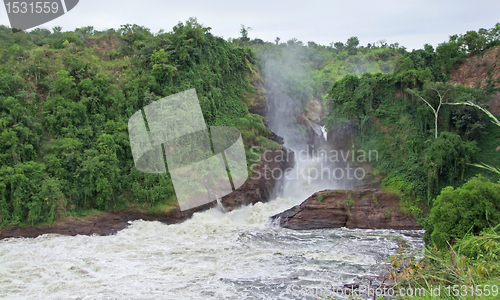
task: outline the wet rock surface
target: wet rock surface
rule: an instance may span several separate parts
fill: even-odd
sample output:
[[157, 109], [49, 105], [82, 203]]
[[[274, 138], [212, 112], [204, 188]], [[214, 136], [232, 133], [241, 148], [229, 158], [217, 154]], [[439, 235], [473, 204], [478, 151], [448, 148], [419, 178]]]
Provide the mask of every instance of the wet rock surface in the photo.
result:
[[278, 217], [280, 226], [287, 228], [300, 230], [305, 229], [340, 228], [340, 227], [366, 229], [419, 230], [423, 228], [417, 223], [415, 218], [401, 212], [399, 205], [399, 198], [393, 194], [389, 194], [377, 189], [360, 189], [356, 190], [326, 190], [315, 193], [299, 205], [285, 211], [272, 217], [275, 221]]

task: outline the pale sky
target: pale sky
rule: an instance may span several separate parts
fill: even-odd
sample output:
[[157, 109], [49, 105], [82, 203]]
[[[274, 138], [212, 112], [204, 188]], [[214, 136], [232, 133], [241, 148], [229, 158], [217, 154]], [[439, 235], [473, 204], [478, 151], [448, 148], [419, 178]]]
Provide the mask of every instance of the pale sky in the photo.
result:
[[[294, 37], [305, 43], [311, 41], [325, 45], [338, 41], [345, 42], [350, 36], [358, 36], [361, 46], [383, 40], [389, 43], [398, 42], [409, 49], [422, 48], [425, 43], [436, 45], [447, 40], [450, 35], [483, 28], [490, 28], [500, 21], [500, 0], [454, 0], [412, 1], [396, 0], [378, 1], [374, 0], [362, 1], [349, 0], [337, 1], [299, 1], [287, 0], [215, 1], [197, 0], [189, 1], [135, 0], [80, 0], [79, 4], [66, 14], [39, 27], [50, 29], [60, 25], [65, 31], [89, 25], [98, 30], [113, 28], [117, 29], [122, 24], [136, 24], [150, 28], [153, 34], [162, 29], [168, 32], [180, 21], [184, 22], [190, 17], [196, 17], [199, 23], [212, 28], [212, 34], [226, 38], [239, 37], [241, 24], [253, 28], [249, 33], [250, 38], [260, 38], [266, 41], [271, 41], [280, 36], [282, 43]], [[5, 8], [0, 8], [0, 24], [10, 26]]]

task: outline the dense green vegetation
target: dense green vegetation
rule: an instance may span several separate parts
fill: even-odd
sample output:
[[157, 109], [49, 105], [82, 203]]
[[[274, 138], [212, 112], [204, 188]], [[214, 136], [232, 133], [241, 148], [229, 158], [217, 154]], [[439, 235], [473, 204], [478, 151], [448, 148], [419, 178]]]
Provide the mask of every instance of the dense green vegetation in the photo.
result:
[[265, 43], [257, 39], [251, 42], [258, 58], [258, 62], [261, 67], [271, 64], [279, 64], [280, 68], [272, 68], [275, 72], [266, 75], [276, 81], [284, 82], [289, 95], [305, 103], [315, 97], [322, 98], [327, 92], [335, 81], [347, 75], [352, 74], [360, 75], [367, 72], [374, 73], [381, 72], [386, 73], [392, 71], [395, 59], [406, 51], [396, 43], [388, 45], [383, 41], [365, 46], [360, 46], [357, 37], [352, 37], [345, 44], [341, 42], [333, 43], [329, 46], [319, 45], [311, 41], [306, 44], [295, 39], [291, 39], [285, 43]]
[[175, 26], [171, 32], [153, 34], [146, 28], [136, 25], [124, 25], [119, 30], [97, 31], [90, 27], [81, 28], [71, 32], [63, 32], [57, 27], [52, 30], [37, 29], [27, 33], [0, 26], [0, 225], [51, 222], [74, 210], [91, 209], [107, 210], [143, 204], [147, 207], [176, 203], [172, 183], [168, 174], [145, 174], [135, 169], [129, 145], [127, 123], [130, 116], [149, 103], [166, 96], [192, 88], [196, 89], [207, 125], [237, 126], [242, 133], [246, 146], [277, 147], [276, 143], [265, 139], [272, 134], [263, 123], [262, 117], [249, 113], [246, 104], [258, 96], [250, 83], [259, 76], [250, 48], [233, 44], [211, 34], [210, 29], [197, 23], [195, 18]]
[[[495, 182], [499, 179], [498, 174], [475, 167], [470, 164], [484, 162], [499, 166], [499, 157], [493, 150], [496, 146], [484, 142], [484, 136], [498, 136], [498, 128], [491, 124], [488, 115], [477, 108], [469, 105], [455, 105], [468, 102], [484, 107], [489, 97], [499, 89], [494, 89], [494, 82], [490, 82], [486, 88], [470, 88], [447, 83], [448, 76], [454, 65], [462, 61], [468, 56], [478, 54], [500, 43], [500, 23], [494, 29], [481, 31], [480, 35], [469, 32], [464, 35], [452, 36], [449, 42], [442, 43], [435, 50], [428, 45], [421, 49], [405, 53], [397, 58], [393, 74], [376, 74], [366, 73], [360, 76], [348, 75], [335, 82], [329, 92], [327, 102], [331, 110], [324, 120], [329, 130], [341, 130], [351, 132], [354, 142], [367, 149], [378, 149], [381, 159], [374, 164], [378, 172], [386, 174], [383, 184], [387, 189], [402, 194], [404, 205], [420, 217], [425, 217], [421, 210], [431, 210], [437, 202], [440, 206], [446, 198], [457, 198], [439, 193], [450, 193], [450, 187], [442, 191], [446, 186], [459, 187], [478, 173]], [[438, 236], [433, 231], [435, 225], [441, 231], [447, 228], [437, 224], [434, 218], [422, 220], [426, 225], [428, 242], [431, 235]], [[492, 196], [484, 190], [473, 202], [488, 201]], [[493, 220], [473, 228], [475, 233], [496, 224]], [[452, 241], [451, 237], [437, 243], [442, 247]], [[473, 43], [469, 36], [487, 36]], [[473, 227], [472, 217], [464, 227]], [[475, 209], [481, 210], [484, 215], [484, 207], [476, 205]], [[454, 227], [451, 221], [446, 221], [448, 228]], [[468, 218], [462, 218], [462, 223]]]
[[[499, 79], [486, 78], [487, 86], [483, 88], [472, 88], [454, 85], [447, 82], [453, 68], [470, 56], [482, 54], [489, 49], [500, 45], [500, 22], [494, 28], [450, 37], [450, 41], [440, 44], [436, 49], [426, 44], [423, 49], [406, 52], [396, 59], [393, 74], [367, 73], [360, 75], [347, 75], [333, 84], [326, 99], [330, 111], [323, 120], [329, 129], [348, 133], [355, 144], [366, 150], [377, 149], [380, 154], [380, 160], [373, 163], [376, 173], [387, 174], [381, 185], [387, 190], [401, 195], [401, 208], [418, 216], [426, 231], [425, 237], [427, 248], [426, 258], [419, 264], [413, 264], [399, 277], [401, 286], [423, 287], [429, 293], [432, 286], [498, 284], [498, 268], [500, 209], [500, 173], [496, 167], [500, 166], [500, 157], [496, 151], [500, 129], [497, 122], [484, 108], [491, 95], [500, 91], [495, 85]], [[487, 164], [486, 168], [477, 168], [482, 164]], [[468, 299], [479, 298], [469, 295]]]
[[434, 206], [429, 217], [429, 223], [433, 224], [434, 229], [431, 234], [432, 241], [438, 248], [446, 248], [448, 242], [464, 237], [468, 233], [479, 234], [481, 230], [492, 227], [496, 224], [500, 224], [500, 185], [487, 181], [480, 177], [475, 177], [468, 181], [461, 187], [455, 189], [450, 186], [443, 189], [438, 197], [436, 197]]

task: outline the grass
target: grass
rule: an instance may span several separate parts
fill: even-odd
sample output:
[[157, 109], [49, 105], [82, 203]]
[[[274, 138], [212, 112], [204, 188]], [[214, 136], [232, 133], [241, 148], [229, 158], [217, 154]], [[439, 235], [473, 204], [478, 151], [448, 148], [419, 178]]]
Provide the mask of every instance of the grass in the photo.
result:
[[[177, 199], [174, 195], [167, 200], [151, 204], [149, 203], [143, 203], [139, 204], [135, 203], [131, 203], [124, 200], [120, 202], [114, 210], [115, 211], [119, 211], [136, 210], [145, 213], [155, 215], [164, 215], [170, 212], [171, 210], [176, 208]], [[77, 207], [70, 210], [67, 210], [65, 218], [81, 218], [105, 212], [95, 209], [86, 209]]]
[[21, 228], [24, 227], [29, 227], [49, 224], [51, 226], [59, 221], [61, 221], [65, 219], [76, 218], [85, 218], [85, 217], [101, 213], [103, 212], [96, 209], [94, 209], [74, 208], [66, 211], [65, 210], [64, 217], [63, 217], [52, 222], [39, 222], [35, 224], [33, 224], [30, 222], [25, 221], [18, 224], [8, 224], [5, 226], [0, 226], [0, 228], [5, 227], [7, 227], [13, 225]]
[[79, 208], [75, 208], [71, 210], [67, 210], [67, 217], [80, 218], [86, 217], [87, 216], [97, 214], [102, 212], [96, 209], [89, 209]]
[[149, 206], [146, 210], [146, 212], [155, 215], [162, 215], [166, 214], [177, 207], [172, 201], [167, 201], [167, 203], [157, 203], [150, 205]]
[[[477, 236], [469, 235], [458, 241], [455, 245], [444, 252], [431, 248], [426, 248], [425, 258], [420, 263], [412, 263], [404, 268], [395, 278], [397, 288], [406, 288], [411, 287], [425, 290], [425, 295], [417, 299], [500, 299], [498, 288], [500, 284], [500, 236], [498, 232], [499, 226], [486, 231]], [[435, 292], [437, 286], [441, 286], [439, 296]], [[485, 296], [485, 288], [490, 290], [489, 295]], [[401, 297], [405, 299], [415, 299], [410, 297]], [[455, 285], [458, 293], [452, 289]]]

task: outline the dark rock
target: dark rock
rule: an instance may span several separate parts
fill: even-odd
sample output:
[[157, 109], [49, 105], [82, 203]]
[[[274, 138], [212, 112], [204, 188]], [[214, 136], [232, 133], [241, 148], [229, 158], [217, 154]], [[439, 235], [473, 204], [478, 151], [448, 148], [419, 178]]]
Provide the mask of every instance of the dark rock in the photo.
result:
[[268, 107], [266, 102], [260, 102], [255, 105], [248, 108], [249, 112], [255, 114], [265, 117], [266, 117], [268, 111]]
[[260, 78], [251, 83], [255, 89], [257, 93], [254, 93], [250, 95], [246, 95], [252, 100], [247, 104], [249, 112], [255, 114], [259, 115], [265, 118], [269, 109], [268, 106], [265, 95], [266, 95], [266, 90], [263, 85], [262, 78], [258, 77]]
[[400, 200], [395, 194], [389, 194], [377, 189], [360, 189], [358, 190], [328, 190], [317, 192], [301, 203], [298, 209], [295, 207], [285, 211], [272, 217], [273, 220], [279, 218], [279, 224], [283, 227], [293, 229], [307, 229], [338, 228], [342, 227], [366, 229], [383, 229], [416, 230], [422, 229], [414, 217], [401, 212], [399, 205]]
[[[270, 129], [269, 129], [271, 133], [270, 137], [268, 137], [269, 139], [274, 141], [280, 144], [281, 145], [285, 144], [284, 143], [284, 139], [278, 135], [273, 131]], [[267, 127], [267, 124], [266, 125]]]
[[280, 176], [273, 176], [273, 171], [276, 175], [283, 174], [288, 169], [294, 167], [294, 155], [293, 151], [283, 148], [279, 150], [266, 150], [261, 156], [260, 161], [258, 164], [251, 168], [252, 174], [242, 186], [232, 193], [226, 196], [222, 197], [221, 202], [223, 206], [226, 210], [230, 211], [245, 205], [254, 204], [258, 202], [268, 202], [276, 188], [278, 188], [281, 183], [284, 176], [281, 176], [281, 180], [276, 178]]

